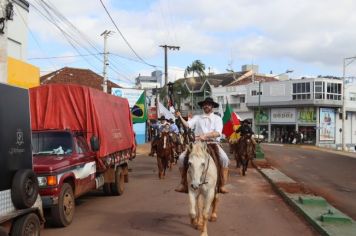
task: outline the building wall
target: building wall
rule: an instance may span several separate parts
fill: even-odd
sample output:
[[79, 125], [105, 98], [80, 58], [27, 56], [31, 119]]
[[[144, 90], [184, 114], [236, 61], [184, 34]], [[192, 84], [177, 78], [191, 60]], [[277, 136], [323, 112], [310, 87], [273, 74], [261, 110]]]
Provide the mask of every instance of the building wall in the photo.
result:
[[39, 86], [40, 82], [39, 80], [40, 76], [40, 72], [39, 68], [36, 67], [19, 60], [9, 57], [8, 60], [8, 82], [9, 84], [25, 88], [29, 88], [37, 86]]
[[25, 61], [27, 58], [28, 36], [28, 16], [29, 10], [26, 5], [27, 1], [17, 0], [13, 2], [14, 4], [14, 18], [12, 21], [8, 21], [8, 56], [21, 60]]

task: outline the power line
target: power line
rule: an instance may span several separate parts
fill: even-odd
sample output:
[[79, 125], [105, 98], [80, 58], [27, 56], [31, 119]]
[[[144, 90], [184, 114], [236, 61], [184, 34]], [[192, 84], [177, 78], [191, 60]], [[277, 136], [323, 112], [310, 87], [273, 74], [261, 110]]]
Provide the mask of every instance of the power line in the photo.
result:
[[[102, 61], [97, 55], [100, 54], [99, 50], [97, 49], [91, 41], [62, 14], [53, 6], [48, 5], [47, 3], [42, 0], [35, 0], [40, 7], [42, 7], [48, 16], [47, 16], [32, 4], [31, 4], [43, 17], [56, 26], [68, 42], [78, 54], [78, 55], [82, 55], [79, 50], [74, 44], [75, 43], [97, 59], [98, 61], [102, 63]], [[109, 68], [116, 73], [121, 76], [128, 81], [132, 82], [127, 76], [119, 72], [117, 68], [113, 65], [112, 67], [110, 64]], [[68, 29], [74, 29], [71, 34], [66, 32], [58, 24], [61, 20], [66, 26], [67, 24]], [[87, 47], [83, 45], [80, 41], [84, 41], [83, 40], [87, 42], [97, 53], [97, 54], [91, 52]], [[94, 66], [83, 56], [82, 56], [85, 61], [91, 66], [98, 70], [98, 69]], [[79, 33], [80, 39], [74, 37]], [[54, 14], [54, 15], [50, 12], [51, 10]], [[58, 17], [56, 20], [54, 16]]]
[[98, 53], [96, 54], [86, 54], [74, 55], [60, 56], [44, 57], [38, 57], [28, 58], [28, 60], [40, 60], [55, 59], [72, 58], [79, 57], [90, 56], [99, 55], [103, 53]]
[[109, 17], [111, 21], [112, 22], [119, 33], [120, 35], [123, 39], [127, 45], [135, 55], [138, 58], [147, 65], [152, 66], [150, 67], [154, 67], [154, 66], [146, 62], [143, 58], [138, 55], [138, 54], [133, 48], [125, 37], [120, 30], [110, 14], [102, 0], [100, 0], [101, 3], [106, 12]]

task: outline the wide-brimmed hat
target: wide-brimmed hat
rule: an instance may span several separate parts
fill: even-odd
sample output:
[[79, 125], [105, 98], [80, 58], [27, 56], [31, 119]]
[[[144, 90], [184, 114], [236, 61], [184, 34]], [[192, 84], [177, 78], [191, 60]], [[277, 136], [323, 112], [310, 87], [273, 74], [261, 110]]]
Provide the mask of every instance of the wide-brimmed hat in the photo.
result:
[[171, 117], [168, 121], [168, 122], [172, 123], [176, 123], [175, 122]]
[[213, 108], [218, 108], [219, 106], [219, 104], [215, 102], [214, 101], [211, 97], [207, 97], [206, 99], [205, 97], [205, 100], [198, 102], [198, 104], [201, 108], [205, 103], [209, 103], [213, 105]]
[[244, 123], [251, 124], [250, 120], [249, 119], [245, 119], [241, 122]]

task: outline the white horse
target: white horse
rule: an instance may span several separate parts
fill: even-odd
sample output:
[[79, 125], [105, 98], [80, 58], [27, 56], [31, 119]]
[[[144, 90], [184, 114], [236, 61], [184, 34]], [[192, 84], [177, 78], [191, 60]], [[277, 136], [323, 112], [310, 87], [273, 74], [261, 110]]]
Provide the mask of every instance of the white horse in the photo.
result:
[[[217, 169], [213, 159], [208, 153], [206, 143], [198, 142], [193, 145], [189, 157], [188, 163], [189, 165], [187, 173], [188, 192], [190, 203], [190, 212], [191, 224], [197, 229], [201, 230], [201, 236], [207, 236], [207, 220], [216, 221], [217, 217], [216, 211], [217, 209], [217, 197], [218, 197], [216, 189], [217, 181]], [[209, 219], [209, 214], [212, 206], [212, 212]]]

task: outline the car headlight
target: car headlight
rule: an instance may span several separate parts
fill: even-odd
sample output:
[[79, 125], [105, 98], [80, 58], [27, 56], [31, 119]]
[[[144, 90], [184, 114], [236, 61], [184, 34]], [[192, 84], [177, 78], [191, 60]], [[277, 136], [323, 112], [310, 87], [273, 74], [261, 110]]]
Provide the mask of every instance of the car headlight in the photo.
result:
[[39, 185], [39, 187], [53, 186], [57, 185], [57, 176], [40, 176], [38, 177], [37, 177]]
[[43, 187], [47, 186], [47, 178], [45, 177], [37, 177], [38, 181], [39, 187]]

